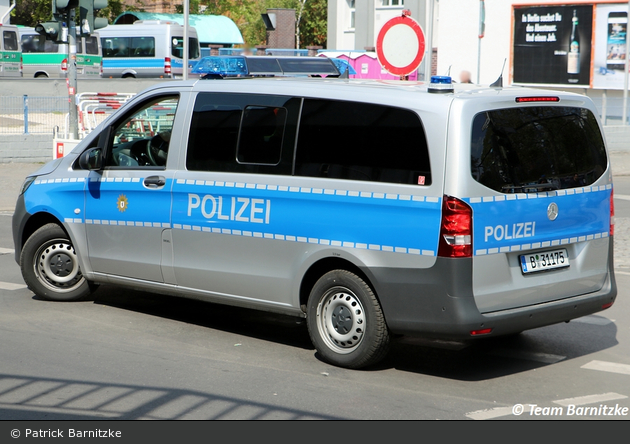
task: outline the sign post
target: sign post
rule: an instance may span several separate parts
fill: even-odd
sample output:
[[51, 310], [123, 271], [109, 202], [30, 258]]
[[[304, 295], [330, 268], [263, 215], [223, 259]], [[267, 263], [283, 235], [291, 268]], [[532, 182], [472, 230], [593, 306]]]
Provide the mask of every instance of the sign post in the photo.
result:
[[410, 12], [405, 9], [402, 16], [396, 17], [386, 22], [379, 32], [376, 45], [376, 51], [378, 60], [382, 67], [390, 73], [399, 76], [403, 81], [411, 73], [417, 70], [424, 56], [425, 48], [425, 38], [424, 33], [417, 21], [410, 17]]

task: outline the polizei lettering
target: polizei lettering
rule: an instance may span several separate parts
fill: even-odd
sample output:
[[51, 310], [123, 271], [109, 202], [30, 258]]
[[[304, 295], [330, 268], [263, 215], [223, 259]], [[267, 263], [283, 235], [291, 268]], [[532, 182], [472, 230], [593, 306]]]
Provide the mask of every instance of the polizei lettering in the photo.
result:
[[225, 196], [201, 195], [189, 193], [188, 198], [187, 217], [193, 216], [193, 212], [200, 212], [203, 218], [208, 219], [265, 224], [270, 224], [271, 201], [268, 199], [264, 199], [234, 196], [230, 197]]
[[497, 241], [510, 240], [515, 239], [526, 238], [535, 236], [535, 222], [526, 222], [522, 223], [516, 223], [509, 225], [485, 226], [484, 232], [485, 236], [485, 242], [492, 238]]

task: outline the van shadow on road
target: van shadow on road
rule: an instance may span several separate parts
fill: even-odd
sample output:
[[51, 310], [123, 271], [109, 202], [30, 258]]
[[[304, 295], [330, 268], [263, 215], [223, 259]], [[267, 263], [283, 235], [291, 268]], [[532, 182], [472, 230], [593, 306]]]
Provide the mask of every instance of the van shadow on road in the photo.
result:
[[[517, 335], [479, 340], [470, 343], [400, 337], [394, 338], [391, 350], [386, 359], [376, 366], [364, 371], [374, 371], [393, 369], [463, 381], [477, 381], [498, 378], [523, 372], [591, 354], [617, 345], [617, 326], [603, 316], [591, 315], [592, 322], [579, 322], [563, 323], [527, 331]], [[299, 318], [254, 310], [137, 291], [119, 291], [115, 288], [103, 285], [94, 295], [94, 302], [159, 317], [276, 343], [305, 350], [314, 350], [309, 337], [305, 321]]]

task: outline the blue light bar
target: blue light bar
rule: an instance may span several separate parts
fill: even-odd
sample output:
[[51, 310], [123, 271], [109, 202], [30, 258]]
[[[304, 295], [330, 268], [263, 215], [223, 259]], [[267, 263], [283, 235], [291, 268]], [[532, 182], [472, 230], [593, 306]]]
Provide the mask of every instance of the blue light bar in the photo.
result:
[[431, 84], [451, 84], [452, 80], [450, 76], [431, 76]]
[[205, 75], [232, 76], [245, 76], [249, 74], [245, 57], [241, 56], [210, 56], [208, 57], [203, 57], [193, 68], [191, 72], [193, 74]]
[[447, 76], [432, 76], [430, 83], [428, 87], [428, 92], [433, 93], [450, 93], [454, 91], [451, 77]]
[[192, 70], [192, 74], [197, 74], [205, 78], [212, 78], [258, 76], [326, 76], [339, 77], [340, 71], [332, 60], [324, 57], [284, 57], [262, 56], [209, 56], [201, 59]]
[[351, 66], [347, 60], [338, 58], [331, 58], [331, 60], [335, 65], [341, 74], [344, 74], [346, 70], [348, 70], [348, 74], [351, 75], [356, 75], [357, 73], [355, 69]]

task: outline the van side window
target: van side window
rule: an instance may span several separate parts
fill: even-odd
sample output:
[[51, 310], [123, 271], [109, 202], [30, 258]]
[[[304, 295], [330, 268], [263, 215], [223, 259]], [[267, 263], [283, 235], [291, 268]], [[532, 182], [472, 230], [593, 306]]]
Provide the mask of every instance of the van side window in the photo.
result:
[[86, 54], [94, 55], [98, 55], [99, 54], [98, 45], [98, 41], [97, 37], [93, 36], [90, 36], [85, 38], [85, 50]]
[[18, 44], [17, 33], [13, 31], [4, 31], [3, 34], [4, 51], [17, 51], [18, 49]]
[[133, 168], [144, 167], [164, 168], [167, 160], [172, 129], [178, 103], [179, 96], [165, 96], [155, 97], [137, 107], [113, 125], [110, 143], [106, 149], [105, 167]]
[[301, 117], [297, 147], [295, 170], [295, 175], [410, 184], [430, 185], [431, 181], [430, 165], [426, 138], [419, 116], [411, 111], [394, 107], [357, 102], [315, 99], [305, 99]]
[[151, 57], [155, 56], [155, 37], [103, 37], [101, 40], [102, 49], [104, 57]]
[[286, 116], [287, 112], [285, 108], [253, 106], [247, 106], [242, 115], [241, 127], [237, 151], [237, 161], [240, 163], [246, 163], [272, 165], [277, 165], [280, 161], [284, 128], [286, 124]]
[[131, 49], [132, 53], [131, 56], [140, 57], [155, 57], [155, 39], [152, 37], [131, 37]]
[[595, 117], [589, 110], [571, 107], [549, 107], [537, 106], [494, 110], [477, 114], [473, 121], [471, 147], [471, 172], [474, 179], [492, 190], [504, 193], [533, 193], [592, 185], [607, 169], [607, 159], [604, 143]]
[[186, 166], [188, 170], [203, 171], [232, 172], [291, 175], [294, 142], [301, 99], [279, 96], [242, 94], [200, 93], [196, 100], [192, 117], [187, 151]]

